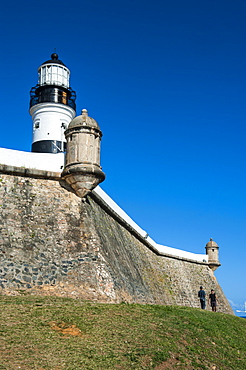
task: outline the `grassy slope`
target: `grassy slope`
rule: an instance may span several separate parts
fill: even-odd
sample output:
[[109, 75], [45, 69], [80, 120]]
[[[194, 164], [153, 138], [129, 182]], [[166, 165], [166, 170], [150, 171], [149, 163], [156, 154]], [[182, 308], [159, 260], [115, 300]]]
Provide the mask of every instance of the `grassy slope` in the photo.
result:
[[246, 335], [246, 320], [234, 316], [210, 312], [187, 307], [126, 304], [117, 305], [88, 303], [77, 300], [49, 297], [20, 296], [16, 297], [0, 296], [0, 369], [8, 369], [41, 370], [46, 369], [59, 370], [84, 369], [88, 370], [131, 369], [238, 369], [246, 369], [245, 341]]

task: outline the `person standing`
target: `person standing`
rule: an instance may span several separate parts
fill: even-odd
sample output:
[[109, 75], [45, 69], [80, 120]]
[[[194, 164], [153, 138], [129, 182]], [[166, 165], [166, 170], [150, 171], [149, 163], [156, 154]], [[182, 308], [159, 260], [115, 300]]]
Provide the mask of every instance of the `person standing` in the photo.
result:
[[216, 295], [213, 289], [212, 289], [210, 294], [209, 295], [209, 302], [212, 308], [212, 311], [215, 312], [216, 312], [217, 302], [218, 302], [217, 299]]
[[202, 286], [200, 286], [200, 289], [198, 293], [198, 297], [200, 298], [201, 309], [205, 309], [206, 304], [206, 300], [205, 299], [206, 295], [205, 291], [204, 291]]

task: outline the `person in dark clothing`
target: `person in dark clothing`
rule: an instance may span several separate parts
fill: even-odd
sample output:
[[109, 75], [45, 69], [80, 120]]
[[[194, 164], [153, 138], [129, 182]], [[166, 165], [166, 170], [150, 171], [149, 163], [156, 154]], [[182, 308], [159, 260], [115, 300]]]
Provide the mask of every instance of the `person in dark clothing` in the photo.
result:
[[205, 309], [206, 303], [205, 297], [206, 295], [205, 291], [204, 291], [202, 286], [200, 286], [200, 289], [198, 293], [198, 297], [200, 298], [201, 309]]
[[215, 312], [216, 312], [217, 301], [218, 303], [216, 295], [213, 289], [212, 289], [210, 294], [209, 295], [209, 302], [212, 308], [212, 311]]

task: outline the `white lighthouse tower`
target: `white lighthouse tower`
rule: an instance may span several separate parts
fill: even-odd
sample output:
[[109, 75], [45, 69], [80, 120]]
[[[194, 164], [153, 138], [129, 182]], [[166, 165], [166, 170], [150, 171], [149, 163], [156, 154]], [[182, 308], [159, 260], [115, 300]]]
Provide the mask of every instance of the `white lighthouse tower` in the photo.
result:
[[76, 95], [74, 91], [69, 87], [69, 82], [70, 72], [69, 70], [58, 57], [56, 53], [51, 54], [51, 60], [44, 62], [38, 69], [38, 84], [30, 90], [30, 109], [29, 111], [32, 117], [33, 127], [32, 152], [53, 153], [58, 153], [66, 151], [66, 142], [64, 132], [67, 128], [71, 120], [75, 117], [76, 111], [76, 107], [75, 103]]

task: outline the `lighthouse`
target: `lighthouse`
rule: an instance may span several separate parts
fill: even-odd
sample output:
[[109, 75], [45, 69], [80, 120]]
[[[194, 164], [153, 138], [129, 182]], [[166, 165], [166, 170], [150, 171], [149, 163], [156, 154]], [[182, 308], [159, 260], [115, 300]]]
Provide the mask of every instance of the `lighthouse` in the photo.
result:
[[75, 102], [76, 98], [76, 94], [69, 85], [70, 71], [58, 57], [57, 53], [53, 53], [50, 60], [43, 63], [38, 69], [38, 84], [30, 90], [30, 109], [29, 111], [32, 117], [33, 130], [32, 145], [32, 152], [49, 153], [60, 153], [66, 151], [66, 142], [64, 133], [72, 119], [76, 116], [76, 106]]

